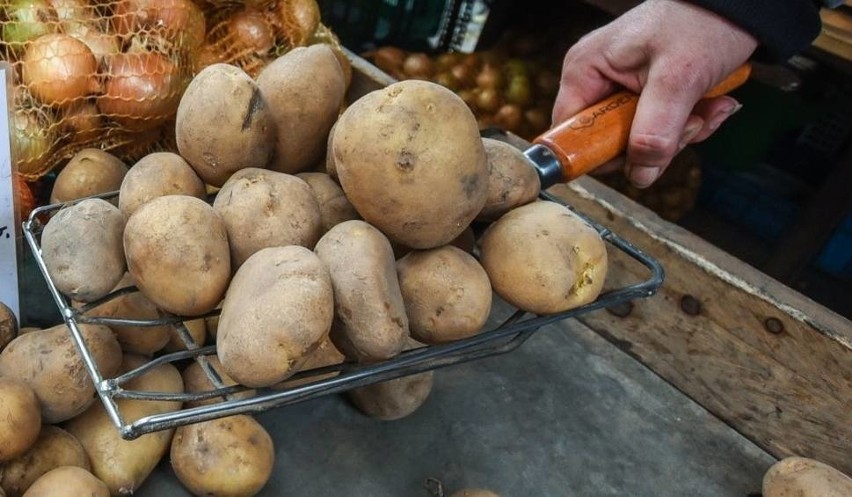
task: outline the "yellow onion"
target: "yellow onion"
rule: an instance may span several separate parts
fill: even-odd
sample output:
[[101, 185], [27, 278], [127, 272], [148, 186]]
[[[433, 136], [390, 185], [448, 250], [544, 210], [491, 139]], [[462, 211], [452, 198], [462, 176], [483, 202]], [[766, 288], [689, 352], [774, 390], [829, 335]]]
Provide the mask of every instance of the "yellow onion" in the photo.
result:
[[61, 128], [64, 133], [72, 143], [81, 144], [88, 144], [98, 139], [103, 127], [103, 119], [100, 112], [94, 104], [87, 102], [82, 102], [66, 110], [61, 120]]
[[45, 0], [14, 0], [8, 3], [3, 2], [2, 9], [3, 18], [2, 40], [15, 50], [21, 49], [26, 43], [44, 35], [56, 32], [58, 26], [56, 13], [52, 6]]
[[159, 36], [168, 41], [179, 49], [195, 50], [203, 43], [206, 30], [204, 14], [198, 6], [191, 0], [120, 0], [114, 5], [112, 21], [116, 33], [123, 37], [129, 37], [140, 34]]
[[37, 109], [16, 109], [12, 117], [11, 124], [11, 150], [12, 158], [18, 172], [25, 178], [34, 178], [45, 172], [47, 163], [55, 141], [54, 129], [50, 122], [50, 115]]
[[272, 50], [275, 44], [275, 35], [272, 27], [263, 13], [254, 9], [245, 8], [233, 14], [227, 22], [228, 40], [239, 51], [248, 50], [257, 55], [265, 56]]
[[40, 37], [30, 43], [23, 57], [22, 68], [22, 80], [36, 100], [49, 106], [66, 107], [74, 104], [99, 88], [96, 77], [97, 63], [95, 56], [86, 44], [75, 38], [64, 34], [49, 34]]
[[319, 6], [315, 0], [278, 0], [271, 11], [270, 22], [276, 32], [276, 36], [286, 40], [290, 47], [304, 46], [320, 25], [321, 17]]
[[81, 41], [87, 45], [94, 55], [99, 66], [103, 63], [104, 59], [120, 51], [120, 44], [117, 36], [109, 33], [104, 32], [95, 25], [89, 24], [76, 24], [66, 29], [66, 33]]

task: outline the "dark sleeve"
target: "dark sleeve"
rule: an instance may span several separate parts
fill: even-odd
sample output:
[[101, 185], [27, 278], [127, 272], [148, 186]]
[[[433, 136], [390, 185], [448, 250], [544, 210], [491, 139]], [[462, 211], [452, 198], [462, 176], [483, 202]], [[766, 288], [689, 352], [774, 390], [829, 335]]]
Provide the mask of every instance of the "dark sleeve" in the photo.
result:
[[819, 34], [821, 27], [819, 12], [820, 2], [809, 0], [688, 0], [691, 2], [725, 17], [753, 35], [760, 43], [758, 57], [777, 62], [784, 61], [807, 47]]

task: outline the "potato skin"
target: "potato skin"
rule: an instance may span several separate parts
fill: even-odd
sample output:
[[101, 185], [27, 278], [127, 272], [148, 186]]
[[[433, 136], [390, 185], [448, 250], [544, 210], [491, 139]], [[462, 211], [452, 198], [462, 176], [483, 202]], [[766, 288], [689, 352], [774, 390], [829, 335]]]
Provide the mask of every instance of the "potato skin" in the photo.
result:
[[18, 457], [28, 451], [37, 440], [41, 427], [41, 409], [36, 394], [28, 384], [16, 378], [0, 377], [0, 420], [0, 463], [8, 461]]
[[90, 472], [91, 467], [88, 456], [81, 444], [75, 437], [60, 427], [52, 425], [42, 425], [38, 438], [35, 443], [27, 452], [3, 465], [0, 475], [0, 486], [6, 493], [6, 497], [20, 497], [36, 480], [49, 471], [61, 466], [77, 466]]
[[489, 172], [487, 201], [475, 219], [479, 221], [492, 222], [513, 208], [535, 201], [539, 194], [541, 186], [540, 179], [536, 170], [521, 151], [508, 143], [495, 139], [484, 137], [482, 139], [487, 159]]
[[476, 259], [461, 249], [451, 245], [438, 248], [411, 252], [397, 261], [397, 272], [408, 319], [411, 336], [421, 342], [429, 344], [445, 343], [474, 335], [482, 330], [490, 314], [492, 299], [492, 290], [488, 275]]
[[85, 200], [58, 211], [48, 222], [42, 234], [41, 242], [44, 261], [50, 275], [59, 290], [73, 300], [90, 302], [106, 295], [118, 282], [124, 274], [126, 263], [121, 240], [125, 222], [120, 210], [105, 200], [95, 198]]
[[[14, 377], [24, 381], [34, 390], [41, 406], [42, 422], [52, 424], [67, 420], [79, 414], [96, 400], [94, 385], [64, 323], [47, 329], [34, 331], [18, 336], [0, 354], [0, 376]], [[120, 346], [109, 328], [101, 325], [79, 324], [80, 331], [102, 374], [106, 377], [113, 375], [119, 367], [121, 354]], [[58, 390], [55, 385], [63, 385]]]
[[[346, 358], [334, 345], [329, 336], [325, 338], [314, 350], [310, 352], [302, 363], [297, 372], [306, 371], [323, 367], [335, 365], [345, 362]], [[291, 388], [321, 380], [332, 378], [338, 375], [338, 372], [331, 372], [323, 374], [305, 377], [303, 378], [290, 378], [272, 387], [276, 389], [282, 389]]]
[[[194, 361], [183, 370], [182, 375], [185, 391], [189, 393], [207, 392], [215, 389], [215, 388], [199, 362]], [[220, 361], [216, 355], [207, 356], [208, 363], [219, 376], [225, 386], [229, 386], [238, 385], [238, 383], [225, 373]], [[209, 399], [186, 402], [185, 406], [189, 408], [198, 406], [211, 404], [220, 402], [224, 400], [221, 396]], [[255, 393], [253, 390], [247, 390], [233, 395], [235, 399], [252, 397]]]
[[194, 170], [180, 155], [170, 152], [152, 152], [139, 159], [130, 169], [120, 184], [118, 206], [127, 219], [143, 204], [151, 199], [166, 195], [177, 194], [192, 196], [203, 200], [206, 199], [206, 189], [204, 183]]
[[230, 251], [225, 225], [219, 214], [209, 205], [198, 198], [182, 195], [169, 195], [156, 198], [144, 204], [128, 219], [124, 234], [124, 246], [129, 270], [143, 294], [160, 308], [175, 314], [185, 316], [197, 316], [214, 309], [224, 294], [231, 276]]
[[598, 232], [566, 207], [552, 201], [538, 201], [513, 209], [488, 227], [481, 239], [481, 262], [489, 277], [494, 291], [508, 302], [522, 310], [538, 314], [553, 314], [574, 308], [594, 300], [602, 289], [607, 272], [607, 254], [605, 245]]
[[361, 361], [374, 361], [392, 358], [402, 350], [409, 336], [409, 327], [395, 266], [393, 251], [387, 238], [377, 229], [365, 221], [351, 220], [337, 225], [324, 235], [317, 244], [315, 252], [329, 269], [334, 290], [335, 323], [332, 329], [332, 339], [339, 350], [348, 356]]
[[763, 480], [762, 493], [764, 497], [847, 497], [852, 495], [852, 479], [835, 468], [819, 461], [802, 457], [791, 456], [774, 463], [765, 474]]
[[328, 335], [334, 313], [332, 281], [327, 268], [313, 252], [304, 247], [291, 245], [286, 247], [272, 247], [263, 249], [251, 256], [236, 273], [226, 295], [220, 315], [216, 340], [218, 356], [224, 371], [237, 382], [250, 387], [270, 386], [280, 382], [293, 374], [307, 356]]
[[30, 488], [24, 493], [24, 497], [110, 497], [110, 492], [106, 485], [91, 473], [85, 469], [75, 466], [61, 466], [47, 472], [34, 482]]
[[170, 458], [173, 470], [181, 483], [195, 495], [222, 497], [237, 497], [257, 494], [266, 484], [272, 474], [275, 453], [272, 439], [262, 425], [248, 415], [235, 415], [178, 427], [171, 444]]
[[263, 248], [276, 246], [299, 245], [312, 249], [323, 232], [320, 208], [310, 187], [305, 181], [293, 175], [255, 168], [248, 168], [237, 172], [224, 184], [216, 196], [213, 206], [224, 221], [228, 234], [233, 265], [238, 268], [251, 255]]
[[228, 64], [216, 63], [207, 66], [196, 74], [184, 92], [177, 110], [175, 130], [179, 154], [186, 159], [205, 183], [218, 187], [222, 186], [229, 176], [238, 170], [248, 167], [264, 168], [268, 166], [274, 152], [276, 133], [274, 117], [256, 82], [240, 68]]
[[116, 156], [108, 152], [95, 148], [85, 148], [76, 153], [62, 169], [56, 177], [51, 191], [50, 202], [52, 204], [70, 201], [98, 194], [111, 192], [119, 190], [121, 183], [128, 170], [128, 166]]
[[18, 327], [17, 318], [9, 307], [0, 300], [0, 351], [19, 334], [22, 332]]
[[334, 226], [348, 220], [360, 219], [360, 216], [346, 197], [341, 187], [328, 174], [320, 172], [304, 172], [296, 175], [309, 185], [318, 203], [322, 224], [322, 233], [325, 233]]
[[336, 119], [346, 91], [346, 81], [339, 63], [331, 48], [325, 44], [319, 43], [303, 47], [294, 48], [265, 66], [257, 77], [257, 85], [269, 105], [276, 124], [277, 133], [276, 150], [270, 169], [292, 174], [304, 171], [320, 162], [324, 156], [329, 131]]
[[335, 127], [332, 145], [337, 176], [347, 197], [363, 218], [375, 226], [395, 242], [417, 249], [431, 248], [447, 244], [461, 233], [482, 209], [487, 197], [488, 175], [485, 153], [477, 122], [468, 106], [452, 91], [438, 84], [419, 80], [404, 80], [367, 94], [353, 103], [341, 114]]
[[[400, 419], [410, 415], [425, 403], [432, 389], [434, 376], [434, 371], [426, 371], [426, 372], [405, 376], [352, 389], [347, 392], [349, 398], [360, 411], [371, 417], [387, 421]], [[412, 339], [408, 339], [406, 350], [422, 346], [423, 345]]]

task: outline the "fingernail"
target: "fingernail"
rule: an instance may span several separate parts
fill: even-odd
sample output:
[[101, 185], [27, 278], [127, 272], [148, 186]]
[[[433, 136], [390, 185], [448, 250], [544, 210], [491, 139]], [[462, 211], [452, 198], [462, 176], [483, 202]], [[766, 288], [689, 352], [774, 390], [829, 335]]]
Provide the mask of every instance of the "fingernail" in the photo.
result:
[[694, 123], [687, 126], [684, 131], [679, 144], [679, 150], [685, 148], [692, 140], [702, 129], [702, 123]]
[[724, 110], [725, 113], [730, 116], [734, 114], [740, 110], [743, 106], [742, 104], [738, 103], [737, 103]]
[[661, 170], [657, 167], [637, 165], [630, 164], [627, 169], [627, 174], [630, 181], [636, 186], [640, 188], [645, 188], [651, 185], [659, 177]]
[[742, 108], [742, 104], [737, 103], [729, 108], [724, 110], [714, 117], [707, 125], [709, 130], [714, 131], [720, 127], [727, 119], [738, 111]]

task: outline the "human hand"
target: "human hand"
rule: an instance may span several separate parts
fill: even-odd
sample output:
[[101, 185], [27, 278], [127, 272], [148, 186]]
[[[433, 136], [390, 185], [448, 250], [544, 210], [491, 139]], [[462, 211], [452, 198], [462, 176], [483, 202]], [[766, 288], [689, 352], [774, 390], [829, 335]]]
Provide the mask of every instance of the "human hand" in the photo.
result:
[[755, 38], [723, 17], [689, 3], [677, 0], [647, 0], [610, 23], [588, 34], [568, 50], [564, 59], [560, 87], [553, 109], [553, 123], [557, 124], [622, 87], [640, 94], [627, 146], [625, 171], [630, 181], [638, 187], [649, 187], [662, 173], [676, 154], [688, 144], [705, 140], [729, 117], [740, 108], [740, 103], [728, 96], [701, 100], [702, 95], [748, 59], [757, 46]]

